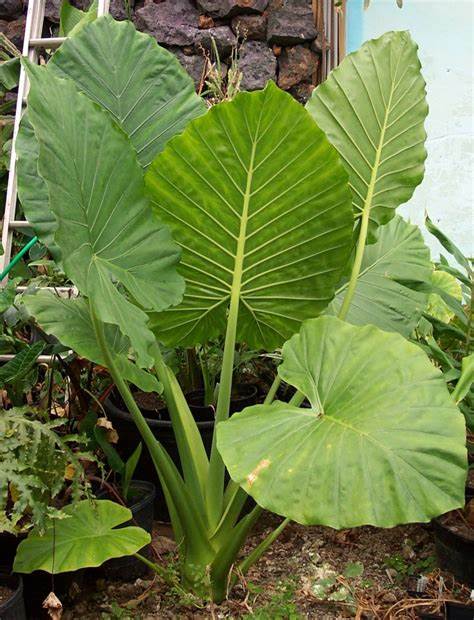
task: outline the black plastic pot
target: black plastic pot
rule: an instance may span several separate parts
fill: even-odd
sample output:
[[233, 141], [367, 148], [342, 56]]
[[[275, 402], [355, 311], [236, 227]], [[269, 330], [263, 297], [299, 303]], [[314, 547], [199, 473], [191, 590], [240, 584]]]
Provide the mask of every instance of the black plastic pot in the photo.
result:
[[468, 474], [465, 490], [466, 500], [466, 502], [471, 500], [474, 499], [474, 470], [472, 469], [471, 469]]
[[[155, 487], [151, 482], [134, 480], [130, 484], [130, 489], [133, 499], [131, 505], [129, 505], [133, 519], [122, 526], [135, 525], [144, 529], [152, 535], [154, 512], [154, 501], [156, 492]], [[132, 556], [123, 556], [125, 557], [115, 558], [104, 563], [100, 568], [100, 570], [106, 579], [122, 581], [132, 581], [147, 574], [149, 569], [142, 561]], [[103, 490], [96, 493], [98, 499], [115, 499], [110, 497], [107, 490]], [[148, 546], [138, 552], [143, 556], [151, 558], [151, 547]]]
[[78, 597], [82, 590], [85, 570], [79, 570], [70, 572], [54, 575], [54, 579], [50, 573], [43, 571], [35, 571], [31, 573], [22, 575], [26, 613], [29, 620], [45, 620], [49, 618], [48, 613], [42, 608], [42, 604], [52, 589], [64, 605], [72, 602]]
[[446, 620], [474, 620], [474, 606], [469, 606], [457, 603], [448, 602], [446, 605]]
[[[49, 618], [47, 612], [42, 609], [42, 602], [51, 591], [53, 582], [51, 574], [44, 571], [35, 571], [31, 573], [22, 575], [22, 588], [27, 616], [30, 620]], [[84, 571], [75, 571], [54, 576], [54, 589], [59, 598], [66, 601], [74, 599], [74, 593], [78, 592], [83, 582]], [[0, 573], [10, 574], [13, 568], [13, 564], [18, 546], [27, 535], [14, 536], [3, 532], [0, 536], [1, 568]], [[4, 619], [0, 613], [0, 620]]]
[[23, 534], [23, 535], [16, 536], [12, 534], [4, 532], [0, 534], [0, 564], [3, 572], [9, 574], [12, 572], [14, 560], [18, 546], [22, 540], [27, 536]]
[[438, 559], [439, 567], [452, 573], [457, 580], [471, 587], [474, 587], [474, 540], [468, 538], [461, 533], [456, 531], [444, 524], [441, 517], [432, 521], [435, 540], [436, 551]]
[[469, 606], [459, 603], [447, 602], [445, 605], [445, 613], [442, 615], [428, 614], [418, 613], [418, 618], [421, 620], [474, 620], [474, 606]]
[[26, 616], [23, 591], [23, 581], [21, 577], [17, 575], [11, 575], [1, 569], [0, 570], [0, 585], [5, 586], [12, 590], [12, 596], [2, 603], [0, 603], [0, 620], [26, 620]]
[[[119, 436], [117, 448], [123, 458], [128, 458], [142, 439], [136, 425], [117, 394], [113, 393], [105, 403], [105, 408]], [[158, 405], [154, 410], [139, 406], [150, 428], [166, 450], [177, 467], [181, 470], [179, 455], [175, 437], [167, 409]], [[204, 406], [204, 391], [197, 391], [189, 394], [190, 408], [194, 416], [207, 453], [210, 454], [214, 425], [214, 408]], [[255, 386], [244, 384], [237, 386], [236, 394], [231, 401], [230, 412], [234, 413], [257, 402], [257, 390]], [[157, 483], [156, 470], [148, 451], [144, 448], [135, 472], [138, 479]], [[161, 487], [157, 484], [155, 500], [155, 518], [164, 521], [169, 521], [169, 516]]]

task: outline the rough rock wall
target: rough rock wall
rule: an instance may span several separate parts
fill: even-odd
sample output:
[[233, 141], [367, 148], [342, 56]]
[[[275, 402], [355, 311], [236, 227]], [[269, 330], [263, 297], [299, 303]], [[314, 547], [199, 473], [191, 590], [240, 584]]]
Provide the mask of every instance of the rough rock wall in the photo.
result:
[[[151, 35], [163, 46], [173, 51], [199, 87], [202, 78], [206, 52], [210, 50], [214, 38], [224, 69], [229, 63], [232, 49], [239, 45], [239, 67], [243, 73], [241, 87], [246, 90], [262, 88], [268, 79], [272, 79], [300, 100], [305, 101], [316, 84], [320, 57], [320, 39], [315, 27], [311, 0], [130, 0], [130, 14], [138, 29]], [[0, 30], [20, 46], [25, 20], [25, 8], [22, 0], [0, 0]], [[57, 29], [61, 0], [46, 0], [46, 36], [54, 34]], [[126, 0], [111, 0], [111, 12], [116, 19], [127, 19]], [[88, 4], [87, 0], [77, 0], [73, 3], [81, 7]]]

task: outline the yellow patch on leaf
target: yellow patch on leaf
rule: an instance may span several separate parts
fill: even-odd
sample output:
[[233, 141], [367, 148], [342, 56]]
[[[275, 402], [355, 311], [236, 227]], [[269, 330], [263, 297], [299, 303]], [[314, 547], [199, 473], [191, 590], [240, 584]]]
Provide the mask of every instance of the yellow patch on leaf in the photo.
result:
[[246, 479], [249, 486], [252, 486], [258, 477], [261, 471], [265, 469], [270, 465], [271, 461], [267, 459], [262, 459], [254, 469], [247, 477]]

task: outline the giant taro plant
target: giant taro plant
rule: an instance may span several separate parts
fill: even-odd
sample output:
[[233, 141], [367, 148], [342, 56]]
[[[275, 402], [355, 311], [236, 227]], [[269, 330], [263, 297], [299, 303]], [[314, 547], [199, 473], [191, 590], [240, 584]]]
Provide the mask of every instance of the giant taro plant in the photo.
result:
[[[464, 421], [442, 378], [421, 349], [406, 339], [421, 317], [428, 296], [419, 285], [431, 277], [429, 257], [418, 230], [395, 215], [395, 209], [410, 197], [423, 177], [425, 90], [415, 45], [406, 32], [390, 32], [348, 57], [315, 92], [306, 109], [270, 82], [263, 91], [243, 93], [206, 111], [176, 59], [130, 25], [102, 16], [67, 40], [45, 68], [25, 64], [32, 84], [20, 153], [20, 187], [25, 210], [45, 242], [55, 246], [64, 270], [82, 294], [79, 299], [62, 300], [42, 291], [24, 301], [43, 328], [83, 356], [107, 367], [152, 456], [166, 498], [179, 551], [182, 585], [199, 595], [222, 601], [239, 571], [246, 572], [291, 519], [304, 524], [323, 524], [338, 528], [369, 524], [385, 527], [429, 518], [462, 505], [466, 463]], [[225, 334], [213, 446], [209, 459], [177, 379], [162, 359], [161, 344], [191, 346]], [[264, 404], [250, 407], [228, 419], [235, 343], [268, 350], [282, 347], [283, 362]], [[153, 390], [156, 375], [163, 386], [183, 466], [181, 474], [147, 425], [131, 394], [129, 382]], [[280, 526], [239, 563], [239, 551], [264, 507], [285, 517]], [[280, 379], [297, 388], [290, 403], [273, 401]], [[241, 516], [248, 494], [256, 500], [255, 508]], [[27, 179], [38, 188], [31, 202]]]

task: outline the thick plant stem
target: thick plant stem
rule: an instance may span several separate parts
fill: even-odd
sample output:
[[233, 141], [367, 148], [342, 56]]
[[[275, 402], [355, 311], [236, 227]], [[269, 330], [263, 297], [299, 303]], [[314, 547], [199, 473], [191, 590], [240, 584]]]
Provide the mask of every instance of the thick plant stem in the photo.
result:
[[[238, 566], [238, 573], [245, 575], [252, 565], [256, 563], [291, 521], [289, 518], [285, 518], [278, 527], [269, 534]], [[231, 583], [233, 586], [237, 578], [237, 574], [233, 579]]]
[[195, 508], [192, 499], [185, 486], [180, 474], [166, 451], [155, 437], [138, 407], [126, 382], [122, 377], [109, 350], [105, 337], [103, 324], [97, 317], [91, 305], [90, 315], [96, 339], [100, 347], [108, 369], [122, 398], [130, 413], [149, 451], [166, 496], [173, 502], [173, 512], [179, 515], [182, 527], [186, 534], [187, 552], [188, 557], [192, 558], [192, 565], [201, 564], [205, 565], [213, 554], [201, 516]]
[[[229, 415], [235, 349], [243, 269], [249, 212], [256, 147], [256, 140], [252, 147], [242, 211], [239, 234], [237, 243], [228, 318], [223, 357], [216, 414], [216, 428], [218, 423], [227, 419]], [[224, 477], [225, 467], [216, 445], [216, 430], [214, 430], [209, 471], [209, 480], [207, 498], [207, 506], [212, 528], [216, 527], [220, 519], [223, 507], [224, 485]]]
[[138, 553], [135, 553], [134, 556], [155, 572], [165, 583], [171, 587], [178, 588], [179, 584], [175, 578], [169, 574], [169, 571], [142, 555]]
[[351, 304], [356, 287], [361, 267], [367, 238], [370, 208], [365, 208], [362, 215], [361, 224], [354, 262], [351, 273], [349, 284], [341, 307], [338, 316], [343, 321], [346, 317]]
[[166, 365], [163, 359], [158, 343], [153, 346], [152, 352], [155, 363], [155, 370], [163, 386], [163, 391], [170, 415], [174, 432], [176, 439], [185, 482], [194, 498], [195, 506], [207, 522], [204, 498], [204, 492], [209, 464], [205, 450], [199, 430], [186, 402], [184, 395], [175, 377]]
[[[220, 519], [223, 507], [224, 483], [224, 475], [225, 467], [216, 445], [216, 428], [218, 423], [227, 419], [229, 414], [233, 369], [239, 299], [239, 293], [232, 294], [224, 349], [216, 414], [209, 469], [208, 490], [206, 497], [208, 513], [211, 529], [215, 528]], [[240, 290], [240, 280], [237, 288]]]
[[267, 394], [263, 404], [267, 405], [272, 403], [279, 388], [281, 384], [281, 378], [277, 373], [268, 393]]

